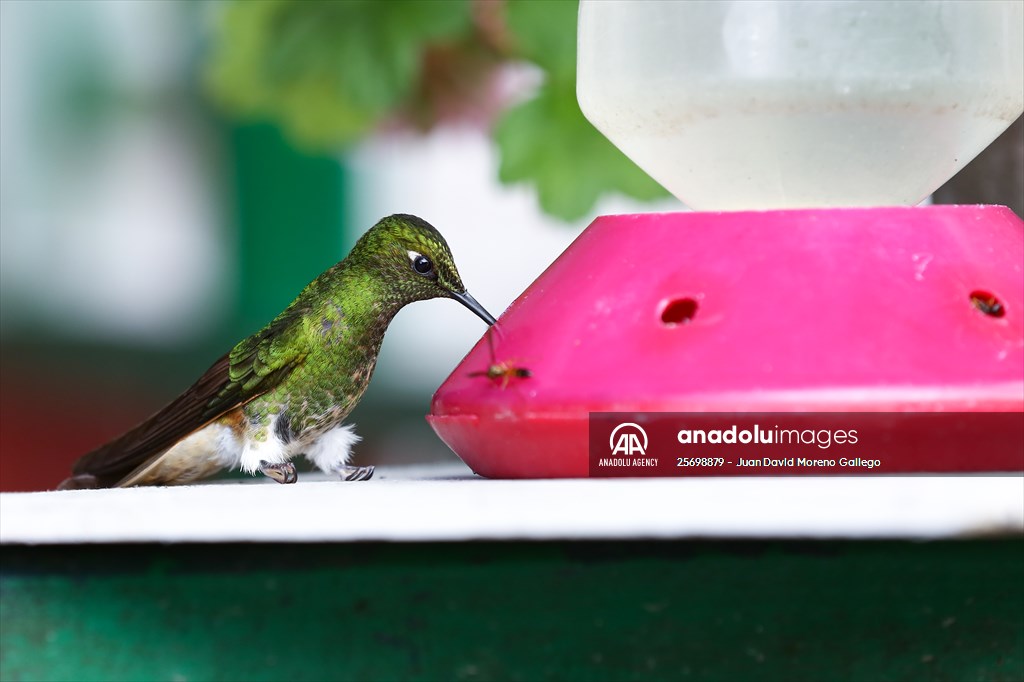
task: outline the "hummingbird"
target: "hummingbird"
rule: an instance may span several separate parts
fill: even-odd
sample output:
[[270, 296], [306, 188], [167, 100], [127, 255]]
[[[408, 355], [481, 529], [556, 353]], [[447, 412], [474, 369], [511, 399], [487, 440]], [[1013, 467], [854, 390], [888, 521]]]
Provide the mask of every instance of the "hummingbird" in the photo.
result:
[[175, 400], [130, 431], [82, 456], [72, 467], [72, 475], [58, 487], [68, 489], [188, 484], [234, 466], [254, 476], [258, 471], [282, 484], [298, 480], [292, 458], [302, 454], [320, 469], [351, 481], [371, 478], [374, 468], [348, 466], [351, 448], [360, 438], [343, 421], [361, 399], [373, 372], [386, 329], [399, 310], [415, 301], [444, 297], [458, 301], [491, 326], [496, 320], [467, 292], [445, 239], [433, 226], [417, 216], [398, 214], [381, 219], [357, 241], [348, 256], [311, 281], [288, 307], [261, 330], [237, 343]]

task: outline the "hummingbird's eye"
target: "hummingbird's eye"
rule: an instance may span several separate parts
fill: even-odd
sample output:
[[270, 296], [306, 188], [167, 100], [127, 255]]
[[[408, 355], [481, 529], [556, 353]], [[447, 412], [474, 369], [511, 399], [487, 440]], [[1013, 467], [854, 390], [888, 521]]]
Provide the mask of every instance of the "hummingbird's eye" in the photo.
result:
[[428, 257], [421, 255], [416, 255], [412, 262], [413, 269], [419, 274], [425, 276], [432, 276], [434, 273], [434, 267], [432, 262]]

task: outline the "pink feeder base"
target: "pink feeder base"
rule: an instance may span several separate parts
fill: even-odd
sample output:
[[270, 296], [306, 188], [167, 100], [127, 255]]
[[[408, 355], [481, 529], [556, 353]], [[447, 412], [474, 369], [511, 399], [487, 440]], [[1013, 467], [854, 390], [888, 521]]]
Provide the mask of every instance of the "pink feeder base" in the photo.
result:
[[[588, 415], [592, 412], [1024, 412], [1024, 223], [1008, 209], [1000, 206], [935, 206], [929, 207], [601, 216], [511, 305], [494, 329], [496, 361], [530, 369], [531, 376], [496, 380], [477, 374], [493, 364], [486, 339], [481, 340], [435, 393], [428, 421], [443, 440], [476, 472], [487, 477], [584, 477], [588, 475]], [[1021, 455], [999, 449], [960, 456], [949, 471], [1019, 470]], [[929, 471], [932, 458], [911, 453], [913, 470]]]

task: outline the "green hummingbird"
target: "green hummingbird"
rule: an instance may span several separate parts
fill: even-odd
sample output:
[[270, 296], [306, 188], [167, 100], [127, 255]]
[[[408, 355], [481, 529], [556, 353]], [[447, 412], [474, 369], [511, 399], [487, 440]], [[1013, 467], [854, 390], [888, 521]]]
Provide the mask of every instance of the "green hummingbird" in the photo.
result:
[[382, 219], [360, 238], [348, 256], [313, 280], [285, 310], [261, 330], [238, 343], [210, 367], [191, 387], [153, 416], [120, 437], [80, 457], [59, 489], [187, 484], [234, 466], [252, 475], [258, 471], [283, 484], [298, 480], [292, 458], [301, 454], [325, 472], [338, 474], [346, 480], [367, 480], [374, 467], [349, 467], [350, 448], [360, 439], [343, 421], [363, 395], [371, 378], [386, 329], [398, 311], [414, 301], [443, 297], [456, 299], [491, 326], [496, 321], [465, 289], [445, 239], [433, 226], [413, 215], [396, 214]]

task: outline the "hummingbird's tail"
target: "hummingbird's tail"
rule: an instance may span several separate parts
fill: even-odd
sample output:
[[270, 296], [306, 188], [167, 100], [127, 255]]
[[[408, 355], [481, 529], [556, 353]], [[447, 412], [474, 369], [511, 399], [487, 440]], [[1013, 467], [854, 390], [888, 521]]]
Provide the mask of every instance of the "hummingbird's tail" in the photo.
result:
[[[238, 401], [229, 400], [218, 406], [220, 409], [210, 409], [211, 401], [223, 394], [229, 382], [229, 357], [225, 354], [192, 386], [167, 406], [128, 432], [84, 455], [73, 465], [71, 477], [66, 479], [58, 486], [58, 490], [67, 490], [116, 487], [136, 471], [168, 451], [177, 442], [238, 406]], [[168, 484], [175, 481], [160, 481]]]
[[111, 485], [104, 485], [99, 478], [90, 474], [80, 474], [71, 476], [63, 481], [58, 485], [57, 490], [93, 489], [107, 487], [111, 487]]
[[60, 489], [184, 483], [206, 475], [208, 470], [202, 462], [172, 457], [170, 461], [156, 462], [169, 453], [188, 454], [174, 446], [187, 437], [231, 413], [279, 384], [307, 355], [301, 332], [301, 321], [307, 312], [305, 308], [292, 306], [261, 330], [238, 344], [214, 363], [195, 383], [171, 403], [142, 423], [118, 438], [82, 456], [72, 467], [72, 476], [61, 484]]

